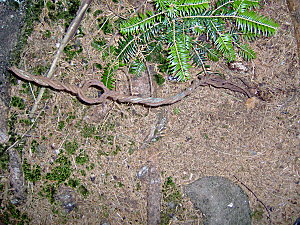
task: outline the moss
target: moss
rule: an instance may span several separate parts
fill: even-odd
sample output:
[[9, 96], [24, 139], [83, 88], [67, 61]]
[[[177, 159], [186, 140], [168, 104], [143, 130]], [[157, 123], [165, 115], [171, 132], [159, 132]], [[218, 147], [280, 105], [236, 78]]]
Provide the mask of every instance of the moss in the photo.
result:
[[99, 39], [94, 39], [91, 44], [92, 47], [100, 51], [102, 50], [105, 45], [106, 47], [106, 41], [102, 38], [97, 38]]
[[81, 45], [72, 44], [68, 44], [64, 49], [64, 52], [66, 56], [66, 60], [72, 60], [72, 59], [83, 51], [83, 49]]
[[29, 82], [23, 82], [21, 86], [23, 88], [19, 91], [20, 93], [29, 94], [27, 95], [31, 94], [30, 85], [29, 87]]
[[101, 135], [95, 135], [94, 138], [96, 140], [101, 140], [102, 142], [103, 138]]
[[30, 222], [30, 220], [27, 214], [26, 213], [22, 213], [16, 206], [10, 203], [4, 207], [3, 213], [0, 214], [1, 222], [3, 222], [5, 224], [19, 224], [17, 225], [29, 224]]
[[[18, 92], [32, 96], [32, 92], [37, 96], [41, 88], [42, 87], [33, 86], [32, 90], [29, 83], [30, 82], [26, 82], [22, 83], [22, 89]], [[52, 96], [50, 91], [48, 90], [50, 89], [45, 89], [44, 96], [43, 94], [42, 100], [44, 100], [48, 99]], [[37, 73], [39, 73], [38, 71]], [[42, 74], [44, 74], [43, 72]]]
[[55, 4], [51, 1], [47, 1], [46, 4], [46, 8], [51, 11], [51, 10], [55, 10]]
[[68, 112], [68, 118], [67, 116], [66, 122], [68, 123], [74, 120], [76, 117], [74, 113], [70, 112], [69, 114]]
[[101, 206], [101, 211], [104, 218], [109, 218], [109, 217], [110, 213], [109, 215], [110, 211], [108, 207], [109, 206], [104, 205]]
[[75, 188], [78, 187], [80, 183], [79, 179], [69, 179], [68, 182], [68, 186], [73, 187], [71, 188]]
[[24, 125], [25, 125], [29, 126], [33, 124], [33, 122], [31, 120], [27, 118], [28, 119], [20, 119], [19, 122], [20, 123]]
[[115, 184], [116, 189], [117, 188], [121, 188], [125, 186], [122, 182], [117, 182], [117, 184]]
[[162, 189], [164, 206], [161, 215], [161, 224], [169, 224], [171, 219], [175, 216], [179, 219], [180, 219], [180, 214], [183, 212], [183, 208], [181, 207], [182, 199], [183, 199], [182, 194], [179, 190], [172, 177], [167, 177], [163, 185], [163, 191]]
[[113, 27], [109, 20], [108, 21], [107, 17], [101, 17], [97, 19], [98, 23], [98, 26], [100, 30], [101, 28], [103, 32], [106, 36], [106, 34], [110, 34], [113, 33], [114, 29], [113, 31]]
[[82, 169], [78, 171], [80, 172], [80, 174], [85, 177], [86, 175], [86, 171]]
[[16, 107], [20, 109], [20, 110], [24, 110], [26, 105], [25, 104], [24, 100], [21, 98], [17, 96], [13, 96], [11, 99], [10, 105], [14, 107]]
[[51, 173], [47, 173], [46, 175], [46, 179], [54, 181], [58, 181], [60, 183], [66, 181], [70, 176], [72, 172], [72, 169], [69, 167], [61, 165], [61, 166], [54, 167], [51, 171]]
[[103, 67], [101, 64], [97, 63], [96, 64], [95, 62], [94, 67], [100, 70], [104, 68]]
[[19, 10], [20, 6], [20, 3], [17, 1], [7, 1], [7, 5], [14, 10]]
[[89, 195], [89, 191], [88, 190], [84, 185], [80, 185], [77, 190], [78, 190], [78, 191], [81, 195], [85, 197]]
[[64, 129], [65, 125], [65, 121], [59, 121], [58, 124], [58, 130], [62, 131]]
[[[103, 139], [103, 143], [107, 144], [108, 145], [113, 145], [115, 136], [113, 135], [109, 135], [105, 136], [105, 139]], [[114, 153], [112, 154], [115, 154], [119, 152], [121, 150], [120, 147], [116, 146], [115, 150], [113, 151]]]
[[59, 165], [71, 166], [71, 161], [65, 156], [63, 155], [59, 157], [55, 162], [61, 164]]
[[251, 214], [251, 216], [254, 220], [259, 221], [263, 219], [264, 210], [263, 209], [260, 205], [258, 208], [254, 210]]
[[204, 133], [203, 136], [204, 139], [209, 139], [209, 138], [208, 134]]
[[31, 166], [27, 161], [26, 159], [25, 159], [22, 165], [22, 167], [25, 179], [31, 182], [35, 183], [35, 182], [40, 180], [41, 178], [41, 167], [39, 165], [35, 165]]
[[44, 75], [47, 71], [49, 67], [50, 66], [45, 66], [39, 65], [35, 67], [32, 69], [32, 74], [42, 76], [40, 75]]
[[34, 154], [36, 152], [39, 145], [39, 144], [36, 140], [32, 140], [31, 145], [31, 150]]
[[64, 143], [64, 148], [68, 154], [74, 154], [78, 148], [79, 147], [77, 142], [75, 141], [77, 140], [73, 140], [73, 142], [68, 141]]
[[97, 16], [103, 13], [103, 11], [101, 10], [96, 10], [93, 14], [94, 17], [98, 17]]
[[94, 135], [96, 131], [96, 127], [93, 125], [85, 124], [81, 132], [81, 133], [84, 138], [88, 138], [93, 136]]
[[164, 77], [160, 74], [157, 74], [157, 73], [153, 75], [154, 77], [154, 79], [158, 85], [162, 85], [165, 81]]
[[71, 22], [75, 17], [80, 5], [80, 1], [78, 0], [72, 0], [68, 1], [56, 1], [55, 3], [51, 1], [47, 1], [46, 4], [46, 6], [48, 10], [48, 16], [51, 21], [56, 22], [59, 20], [63, 20], [66, 28], [68, 27]]
[[77, 157], [76, 155], [75, 161], [77, 164], [82, 165], [88, 162], [89, 160], [89, 158], [87, 154], [83, 152], [81, 152]]
[[8, 121], [8, 125], [9, 131], [10, 133], [8, 134], [13, 135], [12, 131], [15, 129], [15, 125], [17, 121], [17, 114], [12, 114], [9, 119]]
[[8, 120], [7, 122], [8, 128], [9, 141], [5, 144], [0, 144], [0, 168], [6, 170], [7, 168], [9, 158], [7, 153], [7, 149], [16, 142], [18, 143], [16, 144], [15, 145], [15, 149], [19, 150], [19, 151], [23, 150], [23, 149], [25, 142], [25, 141], [20, 139], [22, 138], [14, 132], [16, 124], [18, 120], [18, 118], [17, 114], [12, 114]]
[[109, 156], [109, 153], [102, 150], [98, 150], [98, 154], [101, 156]]
[[173, 112], [175, 115], [179, 115], [181, 111], [179, 108], [175, 108], [174, 107]]
[[20, 218], [21, 213], [20, 212], [16, 207], [15, 205], [11, 204], [10, 203], [7, 207], [8, 210], [13, 218]]
[[112, 153], [112, 155], [117, 155], [120, 151], [121, 153], [121, 147], [118, 145], [116, 145], [115, 149]]
[[61, 156], [54, 162], [57, 164], [59, 164], [59, 166], [54, 167], [51, 171], [51, 172], [46, 174], [45, 178], [49, 180], [56, 181], [60, 183], [61, 183], [65, 181], [69, 178], [72, 173], [71, 162], [66, 156]]
[[41, 189], [43, 190], [38, 193], [41, 197], [45, 197], [48, 198], [49, 201], [52, 205], [55, 201], [55, 198], [54, 197], [57, 191], [55, 185], [53, 184], [48, 184]]
[[85, 168], [89, 171], [90, 171], [94, 169], [95, 168], [95, 164], [93, 163], [90, 164], [90, 165]]
[[43, 38], [50, 38], [51, 36], [51, 31], [49, 30], [47, 30], [43, 32]]
[[163, 185], [163, 193], [165, 194], [164, 196], [164, 200], [168, 202], [178, 202], [182, 201], [182, 195], [180, 191], [179, 191], [177, 186], [173, 180], [173, 178], [171, 177], [167, 177], [167, 178]]
[[136, 185], [136, 191], [141, 191], [141, 187], [142, 187], [140, 182], [139, 181]]

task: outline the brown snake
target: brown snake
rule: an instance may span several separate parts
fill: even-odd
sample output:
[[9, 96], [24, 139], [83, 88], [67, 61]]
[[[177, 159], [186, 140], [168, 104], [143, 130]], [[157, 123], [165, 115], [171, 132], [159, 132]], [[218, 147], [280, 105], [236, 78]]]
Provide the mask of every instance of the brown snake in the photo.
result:
[[[85, 81], [81, 87], [75, 85], [67, 84], [62, 83], [62, 82], [45, 77], [41, 76], [35, 76], [29, 73], [19, 69], [15, 67], [11, 67], [9, 70], [13, 72], [16, 76], [27, 81], [30, 81], [42, 86], [46, 87], [50, 87], [56, 90], [68, 92], [76, 96], [80, 100], [85, 103], [90, 104], [96, 104], [104, 102], [107, 99], [124, 103], [142, 104], [142, 105], [155, 107], [159, 106], [172, 104], [177, 102], [189, 95], [199, 86], [207, 86], [209, 85], [217, 88], [221, 88], [228, 89], [232, 91], [241, 93], [249, 97], [254, 96], [249, 87], [242, 88], [237, 85], [225, 80], [218, 76], [205, 76], [194, 80], [190, 86], [183, 91], [173, 96], [165, 98], [142, 97], [134, 96], [129, 96], [121, 94], [115, 91], [109, 90], [101, 81], [93, 79]], [[102, 96], [95, 98], [91, 98], [86, 95], [87, 90], [92, 87], [103, 91]]]

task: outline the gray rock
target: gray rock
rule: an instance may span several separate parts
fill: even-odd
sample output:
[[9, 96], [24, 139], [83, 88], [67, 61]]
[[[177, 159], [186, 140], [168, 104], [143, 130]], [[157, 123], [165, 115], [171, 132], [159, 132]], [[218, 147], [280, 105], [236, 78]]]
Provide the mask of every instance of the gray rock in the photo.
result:
[[297, 219], [294, 223], [293, 225], [300, 225], [300, 217], [298, 218]]
[[106, 221], [103, 222], [102, 221], [100, 225], [110, 225], [110, 223]]
[[250, 209], [248, 199], [248, 197], [240, 187], [229, 180], [225, 178], [221, 177], [214, 176], [210, 176], [199, 179], [192, 183], [187, 185], [184, 190], [185, 194], [189, 197], [194, 205], [194, 207], [198, 209], [204, 214], [205, 218], [204, 225], [251, 225]]
[[65, 210], [66, 213], [69, 213], [75, 209], [77, 205], [76, 202], [74, 190], [68, 187], [60, 186], [59, 190], [58, 191], [55, 195], [55, 200], [60, 202], [62, 206]]

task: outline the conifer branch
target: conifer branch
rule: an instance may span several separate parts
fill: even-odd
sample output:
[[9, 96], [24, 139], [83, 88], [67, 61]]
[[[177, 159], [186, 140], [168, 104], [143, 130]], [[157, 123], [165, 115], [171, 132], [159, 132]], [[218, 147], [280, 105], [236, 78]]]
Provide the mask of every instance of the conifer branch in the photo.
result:
[[[208, 0], [154, 0], [156, 8], [155, 12], [148, 12], [134, 17], [124, 21], [120, 28], [121, 33], [128, 38], [122, 39], [119, 43], [119, 53], [118, 58], [126, 62], [135, 56], [135, 50], [139, 45], [142, 50], [142, 54], [148, 58], [152, 55], [154, 50], [145, 46], [157, 41], [168, 50], [168, 55], [164, 55], [168, 60], [169, 72], [180, 81], [186, 81], [189, 77], [190, 59], [193, 58], [199, 66], [204, 65], [202, 56], [215, 61], [222, 57], [229, 61], [235, 61], [237, 53], [246, 60], [255, 59], [255, 53], [248, 45], [241, 42], [246, 39], [251, 41], [262, 35], [267, 36], [273, 35], [278, 27], [276, 23], [266, 17], [260, 15], [250, 10], [259, 6], [259, 0], [219, 0], [214, 4]], [[133, 35], [137, 40], [133, 46], [132, 41], [128, 36]], [[199, 46], [199, 51], [195, 48], [191, 48], [191, 42]], [[207, 38], [198, 39], [199, 36]], [[229, 29], [236, 32], [228, 32]]]

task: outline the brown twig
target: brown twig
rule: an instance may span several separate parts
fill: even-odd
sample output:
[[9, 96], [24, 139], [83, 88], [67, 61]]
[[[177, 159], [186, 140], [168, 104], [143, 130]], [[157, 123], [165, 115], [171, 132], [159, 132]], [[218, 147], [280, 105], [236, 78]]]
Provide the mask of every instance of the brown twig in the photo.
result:
[[267, 218], [268, 220], [270, 225], [272, 224], [272, 222], [269, 209], [267, 207], [257, 196], [252, 190], [241, 181], [234, 175], [232, 176], [239, 182], [250, 192], [251, 192], [258, 202], [264, 207], [267, 212], [268, 216], [267, 214]]
[[[192, 93], [197, 87], [202, 86], [212, 86], [217, 88], [221, 88], [228, 89], [232, 91], [241, 93], [249, 97], [255, 96], [246, 88], [248, 87], [243, 88], [229, 81], [224, 80], [218, 76], [212, 75], [203, 77], [200, 79], [195, 79], [190, 86], [183, 91], [173, 96], [166, 98], [161, 98], [130, 96], [124, 95], [119, 93], [115, 91], [109, 90], [101, 81], [97, 80], [91, 80], [85, 81], [81, 87], [69, 84], [65, 84], [59, 81], [53, 80], [49, 78], [41, 76], [34, 76], [29, 73], [19, 69], [15, 67], [11, 67], [10, 70], [17, 76], [25, 80], [33, 82], [44, 87], [50, 87], [56, 90], [68, 92], [76, 96], [80, 100], [85, 103], [90, 104], [96, 104], [104, 102], [107, 99], [109, 99], [123, 103], [127, 103], [142, 104], [148, 106], [159, 106], [173, 104], [181, 100]], [[100, 89], [104, 92], [100, 97], [96, 98], [90, 98], [85, 94], [88, 89], [94, 87], [92, 88]]]

